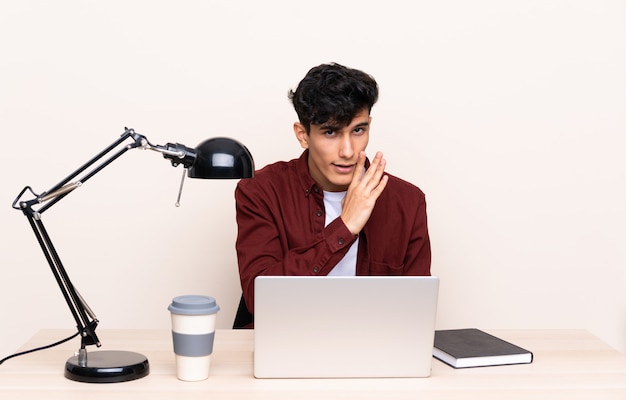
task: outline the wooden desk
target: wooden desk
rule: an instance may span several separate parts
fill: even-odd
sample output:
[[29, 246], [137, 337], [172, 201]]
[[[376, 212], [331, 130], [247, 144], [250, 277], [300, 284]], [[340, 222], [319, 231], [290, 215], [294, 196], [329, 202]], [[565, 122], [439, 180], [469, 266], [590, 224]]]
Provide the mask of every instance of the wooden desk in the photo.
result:
[[[140, 352], [148, 356], [151, 366], [151, 375], [136, 381], [110, 384], [90, 384], [71, 381], [63, 377], [64, 363], [78, 347], [78, 339], [54, 348], [11, 359], [0, 366], [0, 399], [63, 399], [74, 398], [97, 399], [121, 399], [135, 397], [150, 399], [301, 399], [515, 399], [619, 399], [626, 400], [626, 356], [614, 350], [585, 331], [558, 330], [518, 331], [488, 331], [534, 352], [533, 364], [455, 370], [433, 358], [432, 377], [416, 379], [280, 379], [262, 380], [253, 378], [253, 331], [217, 330], [211, 365], [211, 376], [207, 380], [199, 382], [183, 382], [176, 379], [170, 331], [100, 330], [99, 335], [106, 350], [127, 350]], [[21, 350], [48, 344], [70, 335], [70, 331], [54, 330], [42, 330], [26, 343]]]

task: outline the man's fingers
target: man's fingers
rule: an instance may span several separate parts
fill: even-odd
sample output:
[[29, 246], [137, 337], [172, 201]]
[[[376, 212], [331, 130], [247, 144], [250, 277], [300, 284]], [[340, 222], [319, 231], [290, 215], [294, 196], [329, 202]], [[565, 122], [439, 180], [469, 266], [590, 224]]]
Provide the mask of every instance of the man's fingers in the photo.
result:
[[365, 163], [366, 157], [365, 152], [361, 151], [359, 154], [354, 172], [353, 173], [353, 177], [351, 182], [351, 186], [357, 185], [361, 180], [363, 176], [363, 171]]
[[386, 165], [386, 161], [383, 157], [382, 152], [377, 152], [364, 178], [366, 185], [370, 190], [374, 190], [379, 184], [383, 176]]
[[[363, 173], [366, 157], [365, 152], [361, 151], [359, 154], [352, 181], [350, 186], [354, 188], [353, 190], [365, 191], [365, 193], [372, 193], [379, 186], [384, 175], [384, 171], [386, 166], [386, 162], [381, 151], [377, 152], [368, 169]], [[378, 193], [382, 192], [382, 189], [378, 191]], [[360, 186], [361, 189], [356, 189]]]
[[387, 184], [388, 180], [388, 176], [387, 175], [383, 175], [378, 184], [372, 191], [372, 194], [377, 198], [378, 198], [385, 188]]

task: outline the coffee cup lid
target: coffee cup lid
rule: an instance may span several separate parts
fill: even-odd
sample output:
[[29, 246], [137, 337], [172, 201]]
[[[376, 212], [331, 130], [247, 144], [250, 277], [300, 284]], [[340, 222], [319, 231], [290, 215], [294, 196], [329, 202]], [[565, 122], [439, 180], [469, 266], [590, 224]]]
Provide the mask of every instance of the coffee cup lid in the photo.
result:
[[184, 295], [182, 296], [178, 296], [174, 298], [167, 309], [173, 313], [187, 315], [204, 315], [217, 313], [220, 309], [213, 297], [198, 295]]

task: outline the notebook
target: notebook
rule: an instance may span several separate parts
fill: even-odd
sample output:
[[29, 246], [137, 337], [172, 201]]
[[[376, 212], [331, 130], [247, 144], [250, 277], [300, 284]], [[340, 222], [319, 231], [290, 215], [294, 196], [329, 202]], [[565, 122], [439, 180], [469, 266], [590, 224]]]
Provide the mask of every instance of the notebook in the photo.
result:
[[389, 377], [428, 377], [431, 371], [439, 281], [438, 277], [351, 276], [299, 277], [287, 276], [262, 276], [255, 279], [254, 375], [258, 378], [366, 378]]

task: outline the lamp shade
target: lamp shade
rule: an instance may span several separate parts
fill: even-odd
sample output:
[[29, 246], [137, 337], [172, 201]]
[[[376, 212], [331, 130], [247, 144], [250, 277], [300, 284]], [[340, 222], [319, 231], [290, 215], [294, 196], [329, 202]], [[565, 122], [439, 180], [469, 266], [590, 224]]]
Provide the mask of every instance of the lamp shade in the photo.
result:
[[222, 137], [215, 137], [207, 140], [199, 144], [196, 148], [196, 158], [193, 164], [188, 170], [188, 177], [192, 178], [215, 179], [230, 179], [249, 178], [254, 175], [254, 162], [251, 154], [247, 148], [241, 143], [233, 139]]

